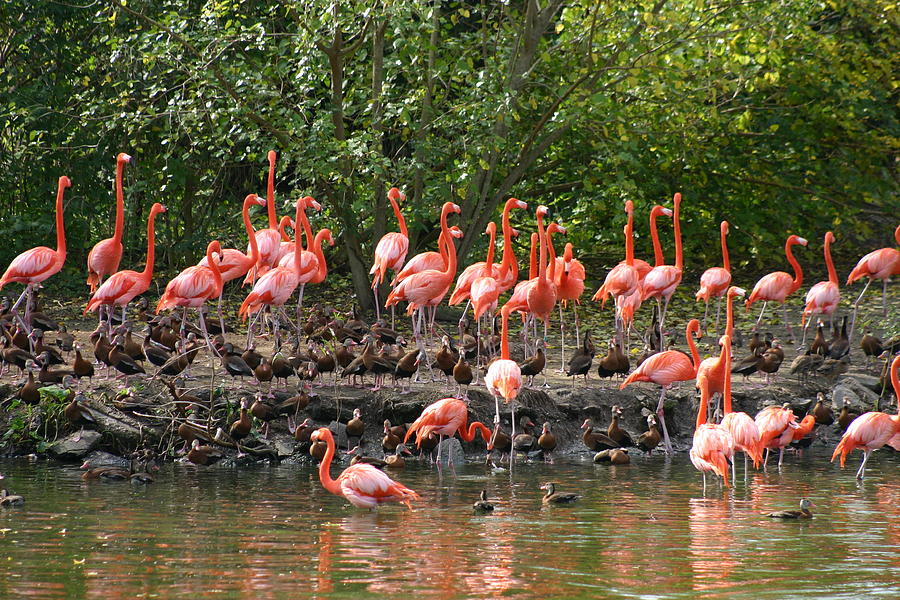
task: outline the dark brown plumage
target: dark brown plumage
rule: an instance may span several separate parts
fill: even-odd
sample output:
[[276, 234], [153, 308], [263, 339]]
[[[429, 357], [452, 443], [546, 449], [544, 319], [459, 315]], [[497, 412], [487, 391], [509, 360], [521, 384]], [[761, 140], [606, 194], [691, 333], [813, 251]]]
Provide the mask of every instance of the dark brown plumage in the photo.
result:
[[819, 392], [817, 395], [817, 400], [812, 412], [815, 418], [816, 424], [827, 425], [831, 425], [834, 421], [834, 417], [831, 406], [825, 404], [825, 397], [823, 393]]
[[542, 499], [542, 503], [548, 505], [570, 504], [581, 498], [580, 495], [572, 493], [564, 493], [555, 491], [555, 483], [549, 482], [542, 485], [540, 489], [545, 490], [546, 492]]
[[519, 364], [522, 377], [528, 376], [530, 378], [528, 384], [529, 386], [533, 384], [534, 377], [542, 372], [546, 364], [546, 360], [544, 350], [545, 342], [539, 339], [536, 344], [535, 354], [531, 357]]
[[191, 450], [187, 454], [188, 461], [194, 464], [206, 466], [211, 465], [222, 459], [225, 455], [219, 448], [208, 445], [201, 445], [200, 439], [193, 439]]
[[593, 424], [590, 417], [584, 421], [581, 427], [584, 431], [582, 438], [583, 442], [588, 449], [595, 452], [600, 450], [619, 447], [619, 445], [607, 435], [593, 430]]
[[239, 441], [245, 438], [251, 433], [252, 427], [252, 422], [248, 411], [249, 407], [249, 399], [245, 397], [241, 401], [240, 415], [239, 419], [233, 422], [229, 429], [229, 436], [236, 441]]
[[607, 430], [607, 435], [620, 446], [634, 446], [635, 444], [628, 432], [621, 428], [619, 424], [619, 419], [622, 414], [622, 408], [618, 405], [614, 405], [611, 410], [612, 415], [610, 424]]
[[647, 416], [648, 430], [640, 435], [637, 440], [637, 446], [641, 448], [644, 452], [651, 453], [657, 447], [660, 442], [662, 437], [657, 425], [656, 416], [652, 413]]

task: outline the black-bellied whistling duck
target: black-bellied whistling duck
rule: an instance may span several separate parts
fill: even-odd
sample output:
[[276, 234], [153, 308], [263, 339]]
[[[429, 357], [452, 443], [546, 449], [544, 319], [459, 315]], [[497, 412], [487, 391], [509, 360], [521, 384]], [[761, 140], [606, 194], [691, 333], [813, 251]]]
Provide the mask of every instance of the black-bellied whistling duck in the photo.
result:
[[[457, 393], [455, 397], [468, 400], [468, 387], [474, 380], [474, 372], [471, 365], [466, 361], [464, 352], [460, 352], [458, 359], [452, 371], [453, 378], [457, 385]], [[465, 393], [462, 392], [462, 386], [466, 386]]]
[[350, 464], [352, 465], [361, 463], [373, 466], [379, 469], [383, 469], [387, 464], [385, 460], [370, 456], [364, 455], [359, 445], [357, 445], [347, 451], [347, 454], [352, 456]]
[[263, 437], [268, 440], [269, 423], [278, 416], [273, 406], [265, 401], [258, 395], [255, 399], [250, 408], [250, 414], [263, 422]]
[[12, 344], [7, 332], [4, 328], [3, 330], [7, 335], [1, 342], [3, 346], [2, 355], [2, 360], [4, 365], [9, 365], [17, 367], [21, 373], [24, 373], [27, 361], [33, 361], [37, 359], [31, 352], [22, 349]]
[[189, 420], [179, 424], [177, 431], [178, 436], [185, 442], [180, 453], [186, 453], [195, 439], [207, 444], [211, 443], [212, 439], [204, 425], [194, 421]]
[[784, 352], [778, 340], [774, 340], [772, 347], [765, 351], [757, 365], [758, 370], [766, 374], [766, 384], [769, 384], [775, 378], [771, 377], [779, 370], [784, 358]]
[[448, 381], [452, 373], [458, 359], [457, 352], [451, 345], [449, 337], [445, 335], [441, 341], [441, 348], [436, 352], [434, 362], [431, 368], [436, 368], [444, 374]]
[[551, 431], [549, 422], [544, 422], [542, 426], [542, 432], [537, 441], [537, 444], [545, 457], [550, 461], [550, 454], [557, 446], [557, 442], [556, 438]]
[[67, 330], [67, 326], [63, 323], [56, 335], [56, 345], [64, 352], [69, 353], [74, 349], [75, 341], [75, 336]]
[[346, 339], [338, 346], [335, 352], [335, 358], [340, 369], [345, 369], [356, 359], [356, 355], [349, 349], [357, 344], [353, 339]]
[[50, 370], [51, 361], [47, 352], [42, 352], [39, 357], [41, 363], [41, 367], [38, 374], [38, 381], [43, 384], [52, 385], [62, 383], [64, 377], [73, 375], [72, 368], [56, 368]]
[[[367, 372], [364, 355], [369, 348], [369, 344], [367, 344], [360, 355], [352, 358], [349, 364], [344, 367], [341, 373], [341, 378], [351, 377], [351, 385], [357, 386], [356, 377], [362, 377]], [[347, 346], [343, 346], [340, 348], [347, 348]]]
[[233, 348], [229, 343], [225, 343], [221, 352], [221, 363], [226, 372], [233, 378], [238, 377], [243, 381], [243, 377], [254, 377], [254, 371], [240, 355], [233, 352]]
[[831, 406], [825, 404], [826, 400], [824, 394], [821, 392], [817, 392], [817, 400], [812, 412], [813, 415], [817, 424], [826, 425], [831, 425], [834, 421], [834, 417]]
[[734, 374], [740, 374], [746, 379], [758, 371], [759, 364], [767, 348], [766, 346], [757, 346], [755, 350], [748, 356], [733, 364], [731, 371]]
[[491, 451], [495, 450], [500, 453], [501, 457], [505, 454], [510, 454], [512, 447], [512, 439], [502, 428], [498, 423], [493, 431], [491, 440], [488, 445], [489, 455]]
[[379, 320], [370, 330], [371, 334], [377, 339], [386, 344], [396, 344], [399, 337], [398, 333], [395, 330], [388, 328], [383, 320]]
[[360, 439], [363, 435], [365, 430], [365, 424], [362, 418], [362, 410], [356, 407], [353, 412], [353, 417], [348, 422], [346, 426], [346, 434], [348, 441], [348, 447], [351, 439], [352, 438]]
[[647, 416], [648, 430], [639, 436], [636, 445], [649, 454], [658, 446], [662, 438], [661, 433], [658, 428], [656, 417], [653, 413]]
[[132, 335], [132, 331], [130, 327], [126, 328], [123, 340], [123, 349], [132, 359], [139, 362], [145, 360], [146, 358], [142, 345], [134, 340]]
[[625, 448], [616, 448], [612, 449], [606, 449], [596, 453], [593, 459], [593, 463], [610, 463], [616, 465], [630, 464], [630, 457]]
[[141, 484], [148, 484], [156, 481], [153, 473], [159, 470], [156, 460], [156, 453], [150, 449], [145, 449], [141, 451], [137, 451], [132, 454], [130, 470], [131, 474], [129, 478], [132, 483]]
[[85, 360], [82, 355], [80, 346], [75, 345], [75, 358], [72, 369], [74, 377], [79, 380], [86, 377], [91, 381], [95, 373], [94, 365], [89, 361]]
[[829, 351], [829, 344], [825, 337], [823, 323], [819, 321], [815, 338], [811, 343], [808, 352], [811, 354], [819, 354], [826, 356]]
[[23, 505], [25, 501], [23, 496], [19, 495], [13, 495], [9, 494], [8, 490], [4, 488], [5, 489], [0, 490], [0, 506], [6, 508], [15, 506], [19, 506]]
[[488, 500], [487, 492], [484, 488], [480, 493], [479, 498], [473, 505], [473, 510], [480, 513], [490, 512], [494, 510], [494, 506]]
[[241, 399], [240, 411], [240, 415], [239, 419], [233, 422], [229, 429], [229, 434], [231, 438], [238, 442], [251, 434], [252, 424], [248, 410], [250, 405], [249, 399], [245, 397]]
[[751, 339], [748, 345], [748, 348], [751, 354], [756, 354], [759, 348], [764, 347], [764, 342], [759, 332], [752, 332]]
[[848, 399], [844, 397], [842, 407], [837, 420], [840, 431], [844, 432], [849, 426], [859, 415], [857, 411], [850, 412], [850, 403]]
[[872, 357], [877, 357], [881, 355], [884, 350], [882, 342], [879, 338], [871, 334], [870, 330], [866, 330], [860, 341], [860, 346], [866, 357], [866, 363], [865, 368], [869, 370]]
[[188, 461], [194, 464], [206, 466], [213, 464], [224, 458], [225, 454], [217, 447], [209, 445], [202, 445], [199, 439], [193, 439], [191, 450], [187, 454]]
[[107, 465], [101, 466], [95, 466], [94, 462], [88, 460], [83, 463], [80, 468], [86, 472], [81, 475], [83, 480], [125, 481], [129, 479], [131, 475], [131, 471], [123, 467]]
[[542, 503], [546, 505], [551, 505], [570, 504], [581, 498], [579, 494], [559, 492], [555, 491], [555, 483], [549, 482], [540, 486], [540, 489], [545, 490], [546, 492], [542, 499]]
[[546, 363], [546, 359], [544, 349], [547, 343], [542, 339], [538, 339], [536, 342], [535, 354], [519, 364], [522, 377], [527, 376], [530, 378], [528, 383], [529, 387], [533, 384], [533, 377], [543, 372]]
[[612, 378], [616, 373], [615, 367], [617, 359], [615, 352], [615, 340], [611, 338], [608, 342], [607, 354], [599, 361], [597, 371], [599, 379]]
[[25, 403], [31, 405], [35, 405], [39, 404], [40, 400], [39, 386], [37, 384], [34, 377], [34, 362], [29, 360], [26, 366], [28, 373], [27, 380], [18, 393], [18, 397]]
[[374, 384], [370, 391], [376, 391], [382, 388], [384, 374], [393, 373], [396, 365], [392, 357], [384, 353], [385, 349], [383, 348], [381, 353], [376, 354], [374, 351], [374, 342], [371, 336], [367, 336], [368, 342], [361, 356], [365, 365], [366, 371], [372, 373], [374, 377]]
[[765, 515], [765, 517], [783, 519], [809, 519], [813, 518], [813, 513], [808, 509], [817, 506], [807, 498], [802, 498], [800, 502], [800, 510], [787, 510], [772, 512]]
[[93, 351], [94, 355], [98, 362], [107, 366], [107, 376], [109, 372], [108, 368], [112, 366], [109, 360], [109, 353], [112, 349], [112, 345], [104, 334], [100, 333], [94, 342]]
[[176, 387], [174, 380], [163, 380], [169, 390], [172, 397], [175, 410], [179, 415], [184, 416], [188, 410], [197, 407], [202, 406], [202, 402], [199, 397], [189, 394], [183, 390], [179, 391]]
[[[265, 357], [261, 357], [259, 362], [255, 368], [253, 368], [254, 375], [258, 382], [271, 384], [273, 378], [273, 370], [267, 359]], [[269, 394], [271, 398], [272, 392], [271, 385], [269, 387]]]
[[49, 346], [44, 344], [44, 332], [40, 329], [32, 329], [31, 335], [34, 339], [34, 346], [33, 353], [35, 356], [39, 356], [44, 353], [48, 354], [46, 362], [53, 365], [64, 365], [65, 361], [59, 351]]
[[403, 444], [399, 444], [393, 454], [389, 454], [385, 456], [384, 460], [386, 468], [399, 469], [405, 468], [405, 460], [402, 455], [404, 454], [411, 455], [411, 451]]
[[263, 357], [256, 349], [255, 345], [251, 344], [241, 355], [242, 358], [250, 368], [255, 370], [260, 364], [263, 358]]
[[11, 339], [12, 344], [21, 349], [28, 351], [32, 351], [31, 342], [32, 340], [28, 334], [18, 326], [16, 326], [16, 330], [10, 339]]
[[124, 375], [126, 384], [128, 376], [145, 373], [143, 367], [136, 362], [132, 357], [125, 352], [123, 344], [123, 340], [121, 337], [117, 339], [116, 343], [110, 350], [108, 354], [109, 364], [116, 370]]
[[434, 434], [435, 433], [430, 433], [426, 438], [421, 441], [421, 445], [417, 443], [421, 455], [430, 455], [440, 442], [439, 436]]
[[536, 449], [537, 440], [532, 432], [532, 428], [536, 426], [531, 419], [523, 415], [519, 421], [521, 433], [517, 434], [513, 439], [512, 443], [514, 451], [528, 453]]
[[406, 353], [398, 360], [394, 370], [394, 379], [395, 383], [399, 380], [405, 380], [407, 386], [405, 389], [401, 383], [400, 395], [410, 391], [410, 379], [417, 373], [421, 361], [426, 359], [425, 353], [417, 348], [415, 348]]
[[310, 438], [312, 433], [315, 429], [312, 419], [307, 418], [293, 430], [294, 441], [301, 444], [310, 443]]
[[584, 422], [581, 427], [584, 431], [582, 439], [586, 447], [590, 450], [594, 452], [605, 449], [616, 448], [620, 446], [606, 434], [594, 431], [593, 426], [593, 421], [588, 417]]
[[294, 418], [309, 405], [311, 398], [311, 393], [305, 388], [301, 388], [297, 394], [285, 400], [280, 402], [275, 405], [275, 412], [277, 416], [286, 416], [289, 431], [294, 431]]
[[310, 456], [314, 458], [317, 462], [321, 462], [323, 460], [327, 450], [327, 443], [323, 440], [311, 440], [311, 444], [309, 450]]
[[79, 441], [83, 432], [84, 426], [97, 422], [89, 409], [80, 403], [85, 399], [79, 393], [65, 406], [64, 413], [67, 419], [72, 425], [80, 427], [80, 431], [73, 441]]
[[633, 446], [635, 445], [629, 433], [619, 426], [619, 419], [622, 414], [622, 408], [618, 405], [613, 405], [611, 410], [612, 416], [611, 422], [607, 430], [607, 435], [620, 446]]
[[396, 435], [392, 432], [390, 421], [385, 419], [384, 424], [384, 436], [382, 440], [382, 446], [383, 450], [386, 454], [395, 452], [398, 445], [402, 444], [402, 436]]
[[594, 345], [590, 338], [590, 331], [586, 331], [582, 342], [582, 346], [576, 350], [569, 362], [566, 375], [573, 378], [572, 383], [574, 388], [576, 376], [583, 375], [586, 382], [590, 370], [595, 353]]
[[850, 341], [847, 332], [847, 316], [843, 315], [841, 328], [836, 338], [833, 339], [830, 345], [828, 353], [828, 357], [834, 359], [840, 359], [850, 353]]
[[809, 374], [815, 371], [825, 360], [824, 356], [820, 354], [798, 354], [791, 363], [790, 368], [790, 374], [797, 374], [800, 383], [808, 382]]

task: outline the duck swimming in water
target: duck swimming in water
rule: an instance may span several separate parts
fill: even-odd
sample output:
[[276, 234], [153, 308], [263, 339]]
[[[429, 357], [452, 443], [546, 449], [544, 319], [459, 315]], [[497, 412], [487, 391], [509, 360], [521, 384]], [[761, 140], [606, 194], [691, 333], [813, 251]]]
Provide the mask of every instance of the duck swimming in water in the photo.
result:
[[817, 506], [807, 498], [802, 498], [800, 502], [800, 510], [786, 510], [769, 513], [766, 516], [770, 518], [787, 519], [809, 519], [813, 518], [813, 513], [808, 509]]
[[555, 483], [549, 482], [542, 485], [540, 489], [545, 490], [546, 492], [542, 499], [543, 504], [547, 505], [552, 504], [569, 504], [578, 500], [582, 497], [577, 494], [571, 493], [555, 492]]

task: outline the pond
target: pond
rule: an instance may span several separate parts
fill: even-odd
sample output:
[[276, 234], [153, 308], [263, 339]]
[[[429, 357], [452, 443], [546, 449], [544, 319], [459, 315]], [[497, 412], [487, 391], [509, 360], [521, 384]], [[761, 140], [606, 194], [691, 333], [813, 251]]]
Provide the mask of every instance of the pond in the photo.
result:
[[[413, 511], [391, 505], [370, 513], [323, 491], [314, 466], [287, 465], [241, 469], [166, 463], [152, 486], [82, 481], [80, 470], [34, 459], [0, 460], [4, 486], [26, 498], [25, 506], [0, 511], [0, 598], [250, 597], [255, 598], [692, 598], [896, 598], [900, 584], [900, 455], [887, 450], [873, 454], [864, 483], [854, 481], [860, 453], [841, 472], [822, 450], [786, 458], [783, 471], [753, 472], [730, 490], [712, 484], [703, 497], [701, 479], [685, 455], [640, 457], [627, 466], [594, 465], [588, 458], [562, 457], [554, 463], [517, 463], [512, 475], [473, 461], [454, 470], [414, 462], [392, 476], [422, 494]], [[761, 513], [796, 507], [804, 495], [816, 502], [814, 520], [781, 521], [764, 518]], [[584, 495], [574, 506], [542, 507], [540, 483], [556, 481], [559, 489]], [[492, 514], [475, 515], [471, 507], [483, 488], [497, 507]]]

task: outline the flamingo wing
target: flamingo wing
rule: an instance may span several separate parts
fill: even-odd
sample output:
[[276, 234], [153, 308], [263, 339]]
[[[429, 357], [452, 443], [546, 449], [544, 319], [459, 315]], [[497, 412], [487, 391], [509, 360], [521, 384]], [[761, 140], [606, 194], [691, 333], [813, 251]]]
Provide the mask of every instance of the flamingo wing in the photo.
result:
[[677, 381], [684, 381], [694, 378], [695, 374], [690, 358], [682, 352], [674, 350], [670, 350], [652, 355], [647, 359], [633, 372], [626, 379], [620, 386], [620, 390], [636, 381], [647, 381], [662, 385], [668, 385]]
[[748, 307], [757, 300], [783, 302], [790, 292], [793, 284], [793, 277], [787, 273], [782, 271], [777, 271], [763, 276], [755, 285], [745, 304]]
[[722, 477], [726, 486], [728, 485], [729, 460], [733, 457], [734, 440], [728, 430], [717, 425], [703, 424], [694, 432], [693, 444], [690, 454], [691, 461], [699, 471], [711, 471]]
[[148, 286], [140, 285], [144, 282], [141, 274], [131, 270], [126, 270], [115, 273], [102, 284], [93, 295], [84, 312], [93, 311], [100, 305], [111, 304], [125, 305], [138, 295], [146, 291]]
[[681, 270], [671, 265], [663, 265], [658, 267], [654, 267], [643, 279], [643, 296], [642, 300], [646, 301], [649, 298], [670, 296], [681, 281], [682, 274]]
[[54, 273], [53, 268], [57, 256], [55, 251], [47, 247], [42, 246], [31, 249], [22, 253], [15, 257], [0, 280], [0, 288], [7, 283], [14, 281], [25, 283], [39, 283]]
[[414, 491], [393, 480], [382, 471], [371, 465], [360, 463], [349, 467], [343, 471], [337, 480], [345, 498], [356, 506], [364, 508], [373, 508], [380, 504], [390, 502], [401, 502], [411, 508], [410, 501], [419, 499], [419, 495]]
[[900, 269], [900, 251], [892, 248], [882, 248], [867, 254], [861, 258], [849, 275], [847, 281], [848, 285], [863, 277], [879, 279], [885, 279], [893, 274], [897, 274]]
[[508, 359], [500, 359], [492, 362], [484, 379], [486, 388], [494, 395], [499, 395], [507, 401], [511, 401], [517, 396], [522, 384], [522, 380], [521, 369], [517, 363]]
[[702, 300], [708, 301], [711, 297], [718, 297], [726, 292], [732, 281], [731, 272], [721, 267], [714, 267], [706, 270], [701, 276], [700, 283], [700, 288], [695, 296], [697, 301]]
[[748, 414], [741, 412], [733, 412], [725, 415], [720, 425], [727, 429], [731, 434], [734, 444], [735, 449], [745, 452], [751, 459], [757, 468], [762, 459], [762, 447], [760, 441], [760, 432], [754, 420]]

